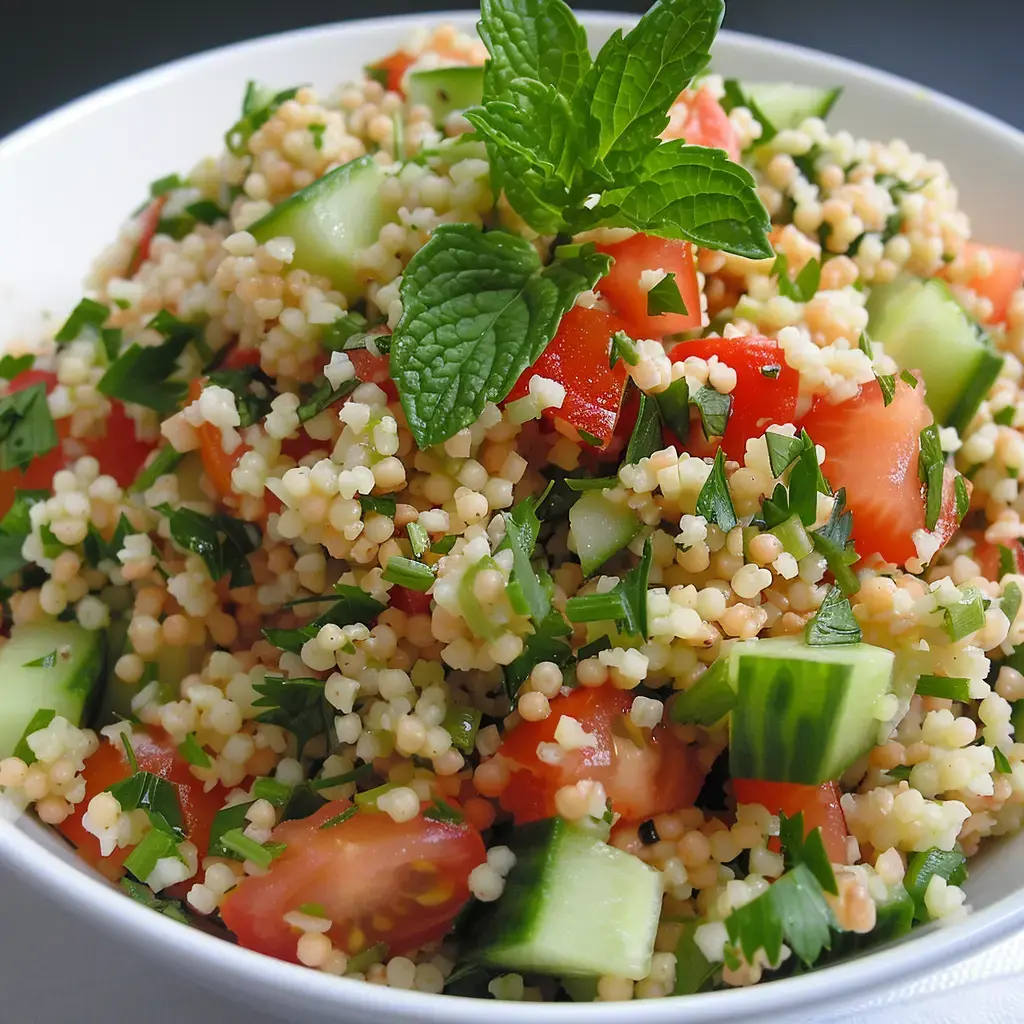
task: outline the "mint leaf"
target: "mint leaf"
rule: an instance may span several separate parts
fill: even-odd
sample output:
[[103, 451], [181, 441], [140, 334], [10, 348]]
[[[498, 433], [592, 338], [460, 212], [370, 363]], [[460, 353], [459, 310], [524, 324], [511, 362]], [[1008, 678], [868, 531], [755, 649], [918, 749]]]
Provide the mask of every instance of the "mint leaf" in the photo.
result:
[[709, 61], [709, 51], [725, 12], [722, 0], [659, 0], [626, 36], [617, 30], [600, 51], [581, 88], [578, 109], [589, 111], [588, 140], [592, 163], [603, 166], [617, 186], [633, 182], [645, 167], [647, 154], [658, 145], [658, 137], [668, 124], [667, 112], [682, 90]]
[[[771, 258], [773, 252], [767, 238], [771, 221], [757, 194], [754, 179], [746, 169], [731, 161], [723, 151], [687, 145], [679, 140], [660, 144], [647, 155], [642, 168], [642, 181], [624, 193], [614, 195], [619, 211], [614, 219], [641, 231], [648, 231], [664, 237], [686, 240], [705, 247], [724, 250], [754, 260]], [[608, 210], [600, 203], [592, 212], [599, 219]]]
[[511, 511], [503, 513], [506, 527], [506, 536], [513, 554], [512, 583], [518, 588], [535, 625], [539, 627], [551, 609], [549, 595], [533, 568], [532, 559], [540, 531], [540, 522], [536, 514], [536, 502], [530, 497], [515, 505]]
[[543, 269], [535, 249], [522, 238], [500, 231], [484, 233], [469, 224], [442, 225], [412, 259], [402, 279], [403, 314], [391, 340], [391, 374], [396, 383], [409, 426], [420, 449], [440, 443], [477, 419], [486, 403], [503, 399], [527, 367], [536, 361], [554, 335], [561, 318], [582, 291], [592, 288], [609, 267], [609, 257], [590, 252]]
[[658, 404], [653, 396], [641, 393], [639, 409], [636, 422], [628, 444], [624, 460], [626, 464], [636, 464], [643, 458], [648, 457], [663, 447], [662, 423]]
[[591, 64], [586, 33], [569, 7], [560, 0], [482, 0], [479, 33], [491, 56], [486, 69], [485, 96], [495, 94], [516, 78], [530, 78], [550, 86], [567, 96], [571, 96]]

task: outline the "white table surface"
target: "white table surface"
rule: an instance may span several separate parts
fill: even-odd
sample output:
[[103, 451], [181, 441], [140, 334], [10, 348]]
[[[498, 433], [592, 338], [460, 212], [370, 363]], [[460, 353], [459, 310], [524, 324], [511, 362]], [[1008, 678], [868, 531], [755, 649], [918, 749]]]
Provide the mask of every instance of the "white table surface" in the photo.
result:
[[[0, 1024], [136, 1024], [280, 1024], [281, 1018], [268, 1016], [181, 981], [181, 976], [63, 911], [0, 865]], [[1024, 935], [964, 961], [940, 975], [928, 977], [870, 1003], [847, 1007], [838, 1013], [830, 1009], [813, 1018], [802, 1015], [789, 1021], [774, 1020], [771, 1024], [854, 1024], [1020, 1024], [1024, 1019]]]

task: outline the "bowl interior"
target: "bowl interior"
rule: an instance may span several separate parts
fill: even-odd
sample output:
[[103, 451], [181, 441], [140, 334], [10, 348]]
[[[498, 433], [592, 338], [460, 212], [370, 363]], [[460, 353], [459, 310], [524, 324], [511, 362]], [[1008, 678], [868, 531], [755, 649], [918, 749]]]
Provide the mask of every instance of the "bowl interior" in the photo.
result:
[[[33, 338], [64, 316], [81, 295], [81, 278], [123, 218], [144, 199], [148, 182], [172, 172], [186, 173], [199, 158], [218, 151], [225, 130], [235, 121], [246, 81], [252, 77], [282, 87], [305, 81], [326, 91], [370, 59], [391, 51], [420, 18], [350, 23], [272, 37], [182, 61], [97, 93], [19, 132], [0, 145], [0, 222], [5, 228], [0, 249], [0, 348]], [[1024, 135], [923, 88], [841, 60], [772, 42], [723, 32], [716, 46], [713, 67], [728, 76], [846, 87], [830, 121], [861, 138], [900, 138], [950, 167], [978, 239], [1024, 247], [1024, 204], [1006, 202], [1017, 190], [1024, 159]], [[89, 873], [60, 839], [27, 818], [0, 811], [0, 854], [74, 906], [99, 914], [186, 956], [202, 974], [214, 959], [263, 983], [256, 991], [282, 1005], [356, 1006], [396, 1012], [395, 1019], [475, 1019], [475, 1009], [412, 996], [330, 981], [226, 947], [220, 952], [202, 935], [185, 940], [177, 927], [84, 880]], [[956, 948], [991, 940], [1024, 918], [1024, 894], [1006, 896], [1024, 885], [1024, 835], [994, 843], [973, 863], [968, 898], [979, 913], [955, 929], [929, 935], [880, 957], [759, 990], [692, 999], [686, 1004], [692, 1020], [737, 1019], [754, 1008], [784, 1007], [897, 978], [955, 956]], [[598, 45], [629, 17], [585, 15], [592, 39]], [[609, 1015], [614, 1008], [536, 1007], [537, 1022], [586, 1010], [588, 1020]], [[446, 18], [468, 29], [475, 20], [463, 12]], [[644, 1011], [649, 1020], [668, 1014], [668, 1004]], [[492, 1004], [487, 1011], [503, 1017], [504, 1008]]]

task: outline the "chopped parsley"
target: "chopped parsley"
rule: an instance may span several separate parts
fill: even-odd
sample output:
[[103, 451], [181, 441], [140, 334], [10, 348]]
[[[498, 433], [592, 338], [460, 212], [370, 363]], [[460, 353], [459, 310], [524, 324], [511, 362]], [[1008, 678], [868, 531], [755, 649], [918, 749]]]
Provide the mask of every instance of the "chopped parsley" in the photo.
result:
[[640, 357], [633, 339], [623, 331], [620, 330], [613, 334], [610, 341], [609, 360], [609, 367], [613, 369], [620, 359], [625, 363], [631, 366], [638, 365]]
[[231, 587], [249, 586], [254, 581], [247, 557], [259, 548], [261, 540], [260, 530], [254, 524], [236, 519], [223, 513], [207, 516], [186, 508], [173, 509], [165, 502], [154, 509], [169, 519], [171, 537], [180, 547], [201, 557], [205, 563], [212, 579], [216, 581], [229, 575]]
[[18, 758], [28, 765], [34, 764], [38, 758], [28, 743], [28, 737], [34, 733], [47, 727], [57, 715], [54, 709], [39, 709], [34, 714], [26, 726], [21, 737], [12, 752], [13, 756]]
[[670, 272], [651, 288], [647, 295], [647, 315], [653, 317], [669, 313], [687, 315], [688, 311], [680, 291], [675, 274]]
[[938, 523], [942, 505], [943, 481], [946, 458], [942, 450], [937, 425], [931, 424], [921, 431], [919, 437], [920, 450], [919, 467], [919, 475], [926, 488], [925, 517], [925, 526], [928, 531], [933, 531]]
[[805, 864], [818, 881], [823, 891], [838, 896], [838, 887], [833, 869], [825, 848], [820, 827], [814, 828], [805, 835], [803, 813], [799, 812], [791, 818], [784, 813], [780, 814], [780, 842], [785, 858], [785, 867], [789, 869], [799, 864]]
[[0, 470], [24, 469], [38, 456], [47, 454], [59, 443], [58, 435], [48, 406], [45, 385], [41, 383], [0, 397]]
[[703, 431], [706, 439], [724, 436], [732, 405], [732, 396], [728, 394], [723, 394], [708, 385], [702, 385], [690, 398], [690, 403], [698, 409], [701, 419]]
[[423, 817], [432, 820], [440, 821], [444, 823], [461, 824], [464, 820], [462, 813], [440, 798], [435, 798], [429, 807], [423, 811]]
[[208, 768], [212, 766], [212, 759], [198, 742], [194, 733], [188, 733], [184, 741], [178, 747], [178, 751], [189, 764], [199, 767]]
[[270, 411], [274, 395], [271, 381], [257, 365], [250, 365], [234, 369], [220, 369], [210, 372], [207, 376], [207, 383], [228, 389], [234, 397], [240, 421], [238, 426], [243, 429], [263, 419]]
[[795, 302], [802, 303], [809, 302], [819, 288], [821, 276], [821, 263], [817, 260], [809, 260], [796, 277], [791, 280], [789, 276], [788, 265], [788, 260], [785, 254], [779, 253], [776, 257], [772, 272], [777, 277], [780, 295]]
[[849, 600], [838, 586], [833, 585], [826, 595], [814, 618], [810, 620], [805, 628], [806, 643], [810, 646], [829, 646], [853, 644], [861, 642], [861, 631], [854, 616]]
[[28, 354], [18, 357], [10, 355], [4, 355], [0, 360], [0, 378], [10, 381], [26, 370], [30, 369], [34, 365], [35, 355]]
[[28, 668], [44, 668], [49, 669], [56, 665], [58, 657], [58, 651], [55, 649], [46, 654], [29, 662], [24, 663], [23, 667]]
[[256, 720], [279, 726], [295, 734], [299, 755], [311, 738], [327, 730], [332, 715], [324, 700], [324, 681], [313, 678], [288, 679], [281, 677], [268, 676], [261, 682], [253, 685], [259, 696], [252, 706], [263, 709]]
[[84, 335], [95, 337], [99, 336], [100, 331], [110, 314], [109, 307], [104, 304], [88, 298], [83, 298], [69, 316], [67, 320], [54, 337], [57, 343], [61, 344], [77, 340]]
[[351, 818], [359, 811], [359, 807], [355, 803], [340, 813], [329, 818], [322, 823], [319, 827], [321, 830], [335, 827], [347, 821]]
[[985, 622], [985, 612], [982, 595], [975, 586], [962, 585], [957, 588], [960, 595], [958, 600], [954, 605], [941, 607], [945, 629], [951, 641], [955, 642], [982, 628]]
[[628, 464], [636, 464], [643, 458], [648, 458], [663, 445], [662, 428], [658, 402], [651, 396], [641, 392], [638, 415], [623, 460]]
[[720, 447], [715, 456], [711, 471], [698, 496], [695, 513], [704, 517], [709, 523], [713, 523], [727, 533], [738, 524], [725, 472], [725, 455]]

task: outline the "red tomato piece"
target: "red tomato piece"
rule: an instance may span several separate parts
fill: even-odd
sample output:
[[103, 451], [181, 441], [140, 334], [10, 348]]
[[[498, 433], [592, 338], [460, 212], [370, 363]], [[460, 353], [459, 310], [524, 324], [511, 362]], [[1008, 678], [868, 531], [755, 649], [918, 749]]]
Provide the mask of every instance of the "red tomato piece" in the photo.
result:
[[[612, 256], [615, 261], [608, 275], [595, 287], [627, 324], [627, 332], [631, 337], [660, 339], [665, 336], [701, 326], [702, 321], [700, 295], [692, 249], [690, 243], [642, 234], [637, 234], [621, 242], [597, 247], [600, 251]], [[660, 270], [674, 274], [687, 313], [669, 313], [653, 316], [648, 315], [648, 292], [641, 287], [641, 276], [645, 270]]]
[[420, 592], [396, 585], [391, 588], [389, 595], [390, 605], [408, 615], [428, 614], [430, 611], [432, 598], [428, 593]]
[[684, 139], [688, 144], [723, 149], [734, 162], [740, 160], [740, 150], [737, 135], [723, 107], [707, 88], [702, 88], [694, 92], [686, 91], [677, 99], [675, 107], [670, 111], [670, 124], [662, 135], [663, 140]]
[[[607, 685], [595, 688], [580, 687], [551, 701], [551, 715], [539, 722], [522, 722], [507, 733], [498, 753], [518, 766], [499, 799], [502, 807], [514, 814], [517, 825], [556, 814], [555, 795], [560, 787], [589, 779], [602, 783], [614, 810], [628, 820], [639, 820], [660, 813], [692, 805], [703, 783], [704, 773], [688, 747], [664, 724], [642, 732], [643, 746], [635, 728], [627, 725], [633, 694]], [[564, 753], [558, 764], [550, 764], [537, 757], [538, 743], [553, 743], [558, 722], [564, 714], [578, 720], [584, 731], [596, 737], [596, 745]]]
[[[736, 372], [737, 384], [731, 393], [733, 401], [724, 436], [721, 443], [728, 457], [743, 462], [747, 440], [763, 435], [766, 426], [773, 424], [793, 423], [795, 419], [799, 382], [799, 373], [787, 365], [781, 349], [775, 340], [758, 336], [728, 339], [710, 338], [680, 343], [668, 353], [674, 363], [691, 356], [707, 360], [714, 355]], [[701, 456], [714, 454], [714, 445], [707, 452], [702, 432], [697, 428], [692, 431], [686, 449]], [[778, 376], [767, 376], [764, 371], [773, 372], [778, 367]]]
[[165, 195], [154, 198], [140, 214], [140, 233], [139, 240], [132, 255], [126, 275], [129, 279], [134, 276], [145, 261], [149, 258], [152, 241], [156, 233], [161, 218], [161, 214], [168, 197]]
[[382, 77], [386, 77], [385, 88], [389, 91], [398, 93], [404, 96], [404, 92], [402, 88], [402, 81], [406, 71], [415, 62], [416, 57], [401, 50], [399, 50], [368, 66], [368, 71], [375, 71], [384, 73]]
[[[802, 812], [806, 836], [816, 828], [821, 828], [823, 842], [831, 863], [848, 864], [846, 839], [848, 834], [837, 785], [831, 782], [816, 786], [755, 780], [733, 779], [734, 792], [738, 804], [759, 804], [775, 815], [783, 813], [790, 818]], [[778, 839], [773, 839], [769, 847], [778, 850]]]
[[[217, 812], [224, 804], [228, 791], [219, 785], [209, 792], [204, 792], [204, 784], [191, 773], [189, 766], [164, 732], [158, 731], [150, 735], [138, 731], [133, 734], [132, 745], [140, 769], [171, 782], [177, 789], [184, 827], [189, 839], [197, 846], [201, 860], [207, 850], [212, 822]], [[87, 760], [84, 773], [86, 784], [85, 798], [75, 806], [73, 814], [57, 827], [75, 846], [82, 857], [107, 877], [115, 880], [123, 874], [123, 862], [133, 848], [116, 848], [108, 857], [101, 857], [98, 839], [84, 829], [81, 820], [93, 796], [132, 775], [124, 749], [104, 740], [97, 751]]]
[[[990, 580], [999, 581], [1001, 577], [1000, 564], [1000, 545], [990, 543], [985, 540], [982, 531], [966, 531], [975, 542], [975, 547], [969, 554], [979, 566], [983, 575]], [[1024, 574], [1024, 547], [1019, 540], [1012, 540], [1002, 546], [1010, 551], [1013, 564], [1012, 572]]]
[[265, 875], [246, 878], [226, 899], [221, 909], [222, 918], [242, 946], [295, 963], [298, 932], [284, 923], [283, 916], [307, 903], [319, 903], [333, 923], [329, 934], [335, 945], [352, 955], [380, 941], [387, 942], [390, 956], [399, 955], [442, 937], [469, 896], [468, 876], [486, 857], [481, 834], [469, 824], [435, 821], [421, 816], [398, 824], [386, 814], [362, 811], [330, 829], [319, 826], [351, 806], [347, 799], [328, 803], [310, 818], [281, 823], [272, 834], [271, 841], [287, 846]]
[[614, 432], [628, 375], [624, 362], [618, 359], [614, 367], [609, 367], [610, 341], [615, 332], [627, 329], [625, 322], [611, 313], [577, 306], [568, 311], [562, 319], [555, 337], [537, 361], [523, 373], [508, 395], [507, 402], [527, 396], [531, 377], [537, 375], [557, 381], [566, 388], [566, 396], [561, 408], [544, 411], [545, 418], [563, 422], [598, 439], [600, 449], [607, 448]]
[[230, 349], [223, 362], [223, 368], [228, 369], [241, 369], [252, 366], [259, 366], [261, 358], [259, 348], [243, 348], [236, 344], [232, 344]]
[[[206, 475], [221, 498], [228, 498], [234, 495], [231, 479], [232, 472], [242, 457], [250, 448], [242, 442], [232, 453], [226, 453], [223, 448], [221, 430], [212, 424], [204, 422], [197, 429], [200, 441], [200, 455]], [[189, 402], [198, 401], [203, 387], [203, 380], [198, 378], [190, 382], [189, 391]]]
[[[886, 408], [877, 380], [865, 385], [857, 397], [834, 405], [820, 397], [802, 423], [813, 440], [825, 447], [826, 457], [822, 470], [834, 489], [846, 488], [847, 505], [853, 513], [853, 538], [857, 551], [864, 557], [876, 553], [889, 562], [901, 564], [917, 555], [912, 533], [925, 528], [925, 502], [923, 486], [918, 475], [920, 431], [934, 421], [926, 405], [923, 384], [914, 388], [897, 378], [894, 400]], [[955, 500], [952, 473], [946, 473], [943, 506], [936, 529], [944, 544], [956, 529]]]
[[85, 443], [89, 453], [98, 460], [101, 473], [112, 476], [121, 487], [127, 487], [134, 481], [154, 446], [152, 441], [137, 439], [134, 421], [128, 416], [122, 403], [112, 399], [110, 414], [105, 423], [105, 436], [98, 439], [88, 439]]
[[980, 295], [989, 299], [993, 307], [993, 311], [987, 322], [996, 323], [1006, 320], [1009, 305], [1016, 290], [1024, 286], [1024, 254], [1008, 249], [996, 246], [967, 242], [964, 246], [963, 258], [969, 259], [979, 252], [986, 252], [993, 263], [993, 269], [990, 274], [976, 278], [969, 282], [969, 287]]
[[386, 394], [389, 401], [398, 401], [397, 389], [390, 375], [389, 355], [376, 355], [364, 349], [355, 349], [348, 353], [360, 381], [377, 384]]

